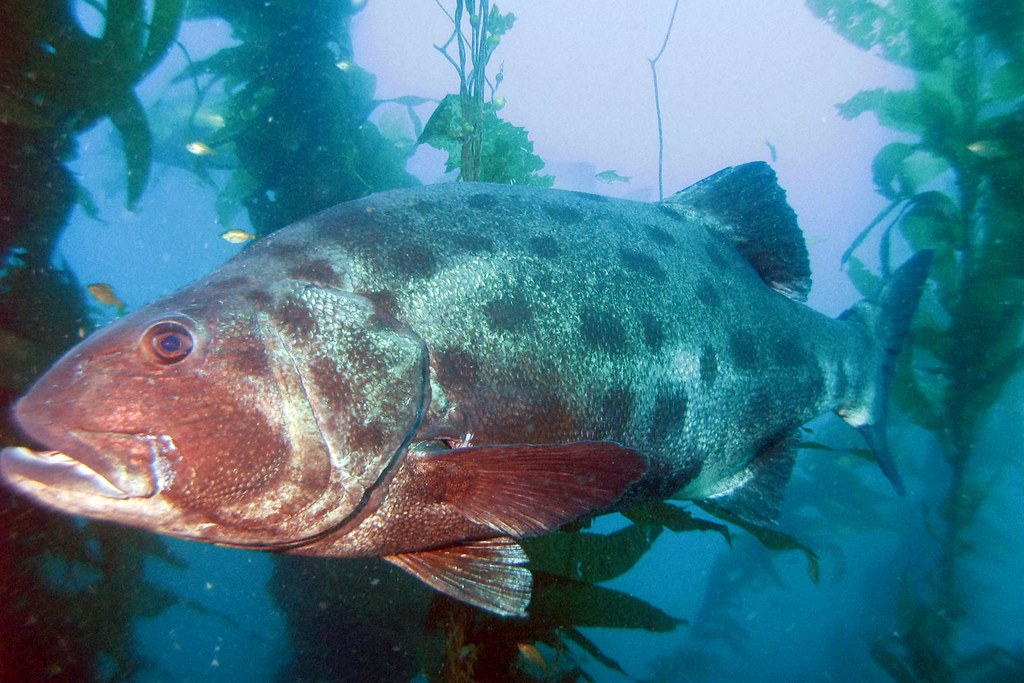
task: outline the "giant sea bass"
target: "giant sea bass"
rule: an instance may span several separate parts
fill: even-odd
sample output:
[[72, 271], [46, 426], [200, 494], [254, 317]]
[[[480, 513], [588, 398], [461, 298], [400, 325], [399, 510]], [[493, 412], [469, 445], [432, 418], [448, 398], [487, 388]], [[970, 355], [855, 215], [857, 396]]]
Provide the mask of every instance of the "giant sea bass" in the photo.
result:
[[15, 419], [36, 448], [5, 448], [0, 459], [8, 485], [51, 508], [222, 545], [334, 557], [381, 556], [438, 590], [501, 615], [524, 615], [530, 599], [531, 577], [519, 538], [547, 533], [580, 517], [673, 496], [709, 500], [749, 519], [772, 517], [793, 464], [795, 429], [813, 417], [833, 409], [863, 433], [890, 481], [902, 488], [885, 441], [886, 389], [929, 268], [930, 254], [918, 254], [896, 271], [877, 295], [833, 320], [801, 304], [811, 285], [807, 252], [793, 213], [767, 164], [752, 163], [721, 171], [660, 203], [648, 204], [564, 191], [472, 183], [455, 183], [386, 192], [336, 206], [263, 239], [210, 275], [97, 331], [56, 363], [16, 405]]

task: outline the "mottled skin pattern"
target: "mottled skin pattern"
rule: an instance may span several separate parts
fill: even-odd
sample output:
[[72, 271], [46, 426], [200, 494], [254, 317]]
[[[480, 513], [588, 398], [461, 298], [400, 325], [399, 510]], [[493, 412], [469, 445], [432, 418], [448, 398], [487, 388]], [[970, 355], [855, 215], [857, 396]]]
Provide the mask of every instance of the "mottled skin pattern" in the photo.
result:
[[[48, 486], [4, 463], [7, 479], [49, 505], [191, 538], [325, 555], [383, 555], [421, 550], [498, 535], [493, 528], [462, 515], [447, 502], [459, 497], [460, 478], [421, 468], [415, 455], [449, 447], [611, 441], [644, 454], [650, 466], [620, 504], [682, 492], [691, 498], [716, 494], [755, 457], [805, 421], [831, 409], [855, 415], [870, 404], [881, 350], [860, 323], [827, 318], [769, 288], [749, 263], [696, 213], [590, 195], [528, 188], [459, 183], [392, 192], [341, 205], [279, 232], [256, 244], [212, 275], [121, 320], [88, 339], [45, 376], [18, 408], [17, 418], [32, 437], [50, 448], [65, 451], [130, 495], [118, 501]], [[181, 324], [195, 339], [195, 349], [181, 364], [153, 362], [153, 322]]]

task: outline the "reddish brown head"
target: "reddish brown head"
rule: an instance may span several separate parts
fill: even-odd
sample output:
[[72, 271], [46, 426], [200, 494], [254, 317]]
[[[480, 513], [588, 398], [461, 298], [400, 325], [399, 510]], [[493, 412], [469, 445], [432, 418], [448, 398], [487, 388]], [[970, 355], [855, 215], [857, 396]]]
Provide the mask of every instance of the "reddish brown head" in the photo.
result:
[[51, 452], [5, 448], [0, 461], [7, 482], [50, 507], [181, 536], [234, 545], [276, 547], [300, 545], [355, 521], [366, 511], [372, 493], [403, 455], [429, 401], [426, 356], [422, 341], [411, 330], [377, 315], [369, 301], [347, 292], [285, 277], [261, 285], [230, 266], [210, 278], [120, 320], [85, 340], [50, 369], [17, 404], [15, 418], [26, 434]]

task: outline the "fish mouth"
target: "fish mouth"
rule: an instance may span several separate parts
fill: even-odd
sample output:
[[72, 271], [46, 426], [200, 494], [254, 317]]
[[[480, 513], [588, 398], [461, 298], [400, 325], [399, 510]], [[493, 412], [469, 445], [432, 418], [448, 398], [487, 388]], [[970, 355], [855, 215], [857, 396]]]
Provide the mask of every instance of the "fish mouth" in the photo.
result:
[[37, 451], [24, 447], [8, 447], [0, 450], [0, 470], [6, 480], [19, 489], [34, 489], [39, 487], [54, 488], [69, 492], [122, 500], [134, 497], [82, 462], [60, 451]]

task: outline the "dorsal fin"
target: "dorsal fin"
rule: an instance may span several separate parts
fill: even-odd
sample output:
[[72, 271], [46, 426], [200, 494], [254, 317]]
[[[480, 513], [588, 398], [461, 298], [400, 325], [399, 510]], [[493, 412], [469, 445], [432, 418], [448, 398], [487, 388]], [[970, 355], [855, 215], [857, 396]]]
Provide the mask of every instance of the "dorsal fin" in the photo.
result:
[[699, 214], [706, 226], [735, 246], [769, 286], [791, 298], [804, 301], [812, 285], [808, 253], [795, 213], [787, 203], [784, 190], [777, 184], [777, 176], [766, 162], [752, 162], [722, 170], [665, 199], [662, 204], [682, 216], [689, 218]]

